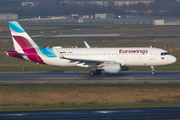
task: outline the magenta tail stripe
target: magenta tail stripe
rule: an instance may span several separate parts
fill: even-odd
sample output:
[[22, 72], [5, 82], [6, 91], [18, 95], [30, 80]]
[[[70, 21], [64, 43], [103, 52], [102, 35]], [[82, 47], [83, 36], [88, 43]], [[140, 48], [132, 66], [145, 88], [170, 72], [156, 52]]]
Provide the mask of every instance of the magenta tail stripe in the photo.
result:
[[21, 36], [13, 36], [13, 37], [16, 41], [21, 47], [32, 48], [33, 48], [33, 47], [29, 41], [25, 38]]
[[27, 54], [28, 59], [34, 62], [38, 62], [42, 64], [45, 64], [41, 57], [38, 55], [35, 49], [27, 39], [21, 36], [13, 36], [13, 37], [17, 42], [20, 46], [25, 54]]

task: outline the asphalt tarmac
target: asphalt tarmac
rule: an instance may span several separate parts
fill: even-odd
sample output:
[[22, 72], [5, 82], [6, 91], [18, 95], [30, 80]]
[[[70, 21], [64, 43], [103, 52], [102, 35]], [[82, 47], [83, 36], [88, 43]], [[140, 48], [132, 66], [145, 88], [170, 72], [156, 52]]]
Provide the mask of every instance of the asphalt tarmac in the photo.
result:
[[90, 77], [88, 72], [24, 72], [20, 73], [19, 72], [15, 73], [0, 73], [0, 84], [32, 84], [30, 83], [39, 84], [59, 83], [71, 84], [82, 83], [180, 83], [180, 72], [156, 72], [156, 75], [151, 75], [151, 72], [122, 72], [118, 74], [103, 73], [100, 75], [92, 77]]
[[3, 120], [179, 120], [180, 118], [180, 108], [178, 107], [176, 108], [136, 108], [116, 109], [101, 109], [81, 110], [67, 110], [47, 111], [36, 111], [22, 112], [24, 111], [18, 112], [0, 112], [0, 119]]

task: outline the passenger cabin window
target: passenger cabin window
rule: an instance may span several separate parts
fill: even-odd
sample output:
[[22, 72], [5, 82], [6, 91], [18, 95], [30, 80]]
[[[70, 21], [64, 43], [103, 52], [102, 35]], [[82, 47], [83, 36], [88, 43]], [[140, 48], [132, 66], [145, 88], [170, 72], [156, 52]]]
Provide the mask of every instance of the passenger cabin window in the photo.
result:
[[162, 51], [161, 56], [166, 55], [171, 55], [167, 52], [163, 52]]

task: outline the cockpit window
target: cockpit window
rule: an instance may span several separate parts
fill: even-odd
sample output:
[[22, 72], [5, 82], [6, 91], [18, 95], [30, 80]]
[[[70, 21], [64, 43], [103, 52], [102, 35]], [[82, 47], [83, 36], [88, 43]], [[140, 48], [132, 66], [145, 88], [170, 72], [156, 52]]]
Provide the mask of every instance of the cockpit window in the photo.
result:
[[161, 56], [166, 55], [171, 55], [167, 52], [163, 52], [162, 51]]

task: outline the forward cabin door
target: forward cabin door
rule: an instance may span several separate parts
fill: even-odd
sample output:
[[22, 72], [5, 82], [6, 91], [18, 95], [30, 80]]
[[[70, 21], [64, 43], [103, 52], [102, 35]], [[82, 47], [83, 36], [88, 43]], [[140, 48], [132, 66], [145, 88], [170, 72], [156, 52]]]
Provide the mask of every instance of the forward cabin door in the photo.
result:
[[155, 60], [155, 50], [154, 49], [150, 49], [149, 52], [149, 60]]

